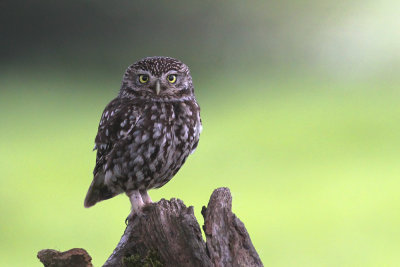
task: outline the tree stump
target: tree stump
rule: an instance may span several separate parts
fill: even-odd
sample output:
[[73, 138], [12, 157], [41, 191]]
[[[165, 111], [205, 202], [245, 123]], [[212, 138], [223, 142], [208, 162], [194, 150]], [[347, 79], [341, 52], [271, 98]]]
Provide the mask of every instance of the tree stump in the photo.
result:
[[47, 249], [39, 251], [37, 256], [43, 264], [47, 267], [63, 267], [67, 266], [82, 267], [93, 267], [91, 261], [92, 259], [86, 251], [86, 250], [79, 248], [75, 248], [65, 252], [61, 252], [51, 249]]
[[[206, 243], [202, 237], [201, 230], [194, 214], [192, 206], [186, 207], [182, 201], [178, 199], [167, 200], [163, 199], [156, 203], [150, 204], [144, 207], [143, 213], [134, 217], [130, 220], [120, 241], [114, 251], [103, 266], [107, 267], [116, 266], [147, 266], [151, 267], [162, 266], [214, 266], [218, 267], [227, 266], [263, 266], [244, 225], [232, 212], [232, 198], [228, 188], [218, 188], [212, 194], [207, 208], [203, 206], [202, 213], [205, 222], [203, 228], [206, 238]], [[90, 262], [82, 261], [81, 265], [64, 264], [65, 258], [60, 259], [59, 255], [52, 250], [43, 250], [38, 253], [38, 257], [46, 267], [81, 266], [92, 266]], [[81, 259], [91, 259], [87, 252], [83, 250], [87, 256]], [[47, 255], [44, 262], [42, 255]]]

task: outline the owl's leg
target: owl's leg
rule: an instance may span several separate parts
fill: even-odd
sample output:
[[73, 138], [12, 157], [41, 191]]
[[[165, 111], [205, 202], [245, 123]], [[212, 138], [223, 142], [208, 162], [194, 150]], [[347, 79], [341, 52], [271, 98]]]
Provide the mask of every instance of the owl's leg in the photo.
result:
[[147, 190], [141, 190], [140, 193], [142, 197], [143, 202], [146, 204], [148, 204], [153, 203], [149, 195], [148, 194]]
[[126, 193], [129, 198], [131, 202], [131, 212], [128, 217], [127, 220], [130, 220], [132, 217], [133, 219], [134, 214], [140, 214], [141, 212], [141, 210], [144, 205], [141, 194], [140, 194], [139, 190], [131, 190], [133, 191], [126, 192]]

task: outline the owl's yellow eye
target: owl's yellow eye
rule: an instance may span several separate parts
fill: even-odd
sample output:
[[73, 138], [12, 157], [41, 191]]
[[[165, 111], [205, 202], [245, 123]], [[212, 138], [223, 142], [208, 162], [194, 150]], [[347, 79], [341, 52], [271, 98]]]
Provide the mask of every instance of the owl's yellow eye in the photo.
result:
[[167, 80], [170, 81], [168, 82], [172, 84], [176, 82], [177, 78], [177, 76], [173, 74], [169, 75], [168, 74]]
[[139, 82], [143, 84], [147, 83], [149, 80], [149, 76], [144, 74], [140, 75], [139, 76]]

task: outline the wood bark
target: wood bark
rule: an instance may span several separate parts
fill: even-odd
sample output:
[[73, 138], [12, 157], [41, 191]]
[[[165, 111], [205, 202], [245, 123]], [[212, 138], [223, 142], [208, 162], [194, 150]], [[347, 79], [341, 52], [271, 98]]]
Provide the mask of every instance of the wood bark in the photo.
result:
[[64, 252], [55, 251], [57, 250], [47, 249], [39, 251], [37, 256], [42, 263], [43, 263], [45, 267], [64, 267], [68, 266], [81, 267], [93, 267], [91, 261], [92, 259], [86, 251], [86, 250], [79, 248], [75, 248]]
[[[167, 200], [163, 199], [156, 203], [149, 204], [143, 209], [143, 213], [134, 217], [130, 220], [120, 241], [114, 251], [103, 266], [107, 267], [116, 266], [147, 266], [151, 267], [160, 266], [217, 266], [263, 266], [244, 225], [232, 212], [232, 198], [228, 188], [218, 188], [213, 193], [207, 207], [203, 207], [202, 212], [204, 219], [203, 229], [206, 237], [206, 243], [202, 237], [200, 227], [194, 215], [192, 206], [186, 207], [182, 201], [178, 199]], [[59, 265], [54, 265], [58, 260], [60, 251], [54, 254], [47, 252], [52, 250], [41, 250], [38, 256], [45, 266], [57, 267], [70, 266], [92, 266], [90, 262], [91, 258], [87, 253], [85, 259], [90, 259], [87, 265], [63, 265], [65, 261], [59, 261]], [[44, 254], [49, 255], [43, 260]]]
[[232, 212], [232, 197], [229, 188], [219, 188], [214, 191], [211, 197], [207, 208], [203, 207], [202, 213], [204, 218], [204, 224], [203, 229], [206, 236], [206, 246], [213, 265], [218, 267], [227, 266], [263, 266], [261, 261], [252, 243], [248, 233], [243, 223]]

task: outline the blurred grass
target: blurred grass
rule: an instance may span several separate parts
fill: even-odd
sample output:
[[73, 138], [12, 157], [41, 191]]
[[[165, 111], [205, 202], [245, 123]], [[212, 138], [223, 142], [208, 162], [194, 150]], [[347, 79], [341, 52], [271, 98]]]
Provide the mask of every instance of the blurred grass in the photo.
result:
[[[206, 204], [213, 189], [220, 186], [227, 186], [232, 190], [234, 211], [245, 224], [265, 266], [400, 266], [399, 211], [400, 166], [398, 162], [400, 153], [400, 117], [398, 83], [388, 84], [382, 81], [361, 84], [339, 83], [304, 78], [280, 79], [266, 79], [255, 74], [246, 76], [234, 75], [224, 79], [200, 77], [195, 85], [198, 98], [201, 105], [204, 128], [198, 149], [173, 180], [161, 189], [149, 192], [153, 199], [179, 197], [188, 205], [194, 205], [197, 218], [202, 224], [201, 206]], [[101, 203], [90, 209], [83, 209], [83, 199], [92, 178], [91, 174], [96, 154], [91, 151], [100, 115], [105, 105], [117, 93], [119, 81], [73, 79], [62, 74], [49, 72], [38, 76], [21, 77], [19, 73], [7, 73], [0, 76], [0, 124], [0, 168], [2, 174], [0, 178], [0, 215], [0, 266], [42, 266], [36, 258], [37, 251], [44, 248], [66, 250], [75, 247], [86, 248], [93, 258], [94, 266], [100, 266], [112, 252], [124, 229], [124, 220], [129, 211], [129, 202], [124, 195]]]

